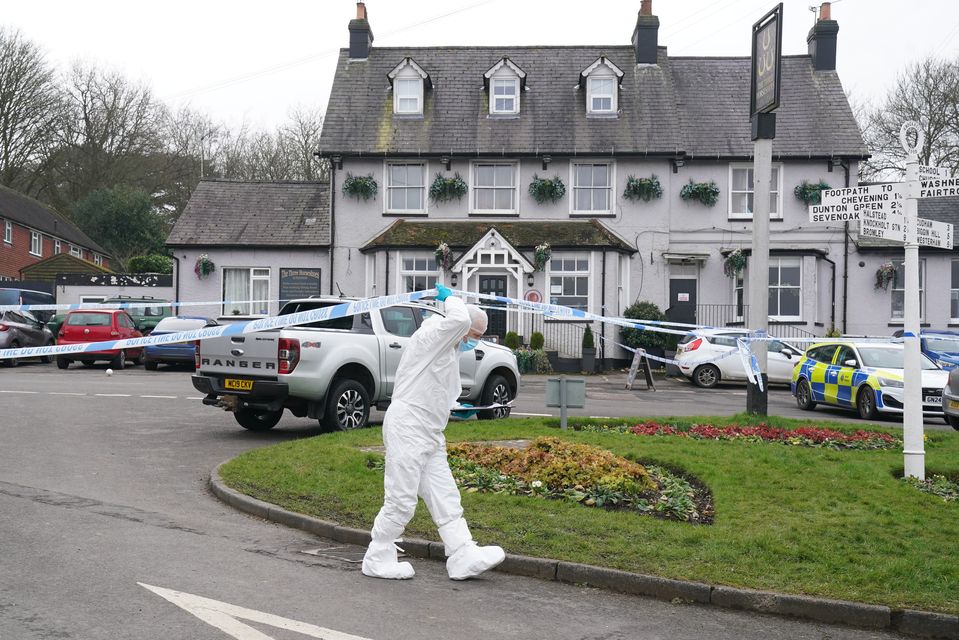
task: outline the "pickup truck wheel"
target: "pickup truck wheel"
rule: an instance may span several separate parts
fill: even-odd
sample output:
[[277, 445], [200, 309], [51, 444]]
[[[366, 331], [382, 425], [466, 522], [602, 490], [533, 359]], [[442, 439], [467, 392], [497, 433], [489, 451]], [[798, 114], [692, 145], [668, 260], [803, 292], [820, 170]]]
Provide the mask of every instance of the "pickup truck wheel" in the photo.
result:
[[[489, 378], [481, 396], [482, 404], [487, 405], [499, 403], [502, 404], [508, 403], [511, 399], [511, 393], [509, 385], [505, 378], [499, 375], [494, 375]], [[485, 420], [505, 418], [509, 416], [511, 409], [509, 407], [487, 410], [478, 411], [478, 418]]]
[[234, 413], [234, 417], [240, 426], [252, 431], [266, 431], [272, 429], [280, 420], [283, 414], [283, 410], [281, 409], [275, 411], [246, 409], [239, 409]]
[[327, 402], [326, 412], [322, 420], [323, 427], [328, 431], [341, 431], [367, 427], [370, 409], [369, 395], [365, 387], [354, 379], [343, 379], [333, 383]]

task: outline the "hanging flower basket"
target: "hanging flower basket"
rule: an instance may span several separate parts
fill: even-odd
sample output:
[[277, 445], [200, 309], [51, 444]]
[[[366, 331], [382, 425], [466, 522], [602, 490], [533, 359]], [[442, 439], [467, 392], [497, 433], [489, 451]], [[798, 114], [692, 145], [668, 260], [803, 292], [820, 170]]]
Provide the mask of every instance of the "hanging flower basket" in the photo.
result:
[[436, 249], [434, 253], [437, 264], [440, 265], [443, 271], [448, 271], [452, 265], [453, 262], [452, 257], [452, 253], [447, 243], [443, 242]]
[[794, 190], [795, 197], [807, 205], [819, 205], [821, 202], [821, 191], [824, 189], [829, 189], [830, 185], [821, 180], [817, 183], [811, 183], [804, 179], [801, 184], [797, 185]]
[[359, 199], [367, 200], [375, 196], [378, 190], [378, 186], [372, 174], [365, 176], [355, 176], [348, 172], [343, 184], [342, 190], [345, 195]]
[[438, 173], [430, 186], [429, 193], [431, 200], [441, 202], [461, 199], [468, 191], [468, 186], [458, 173], [451, 177], [445, 177]]
[[687, 201], [694, 200], [710, 207], [714, 206], [718, 200], [720, 190], [714, 181], [697, 183], [690, 180], [688, 184], [684, 185], [681, 190], [680, 195], [682, 199]]
[[548, 202], [554, 202], [562, 198], [566, 192], [566, 186], [558, 175], [551, 179], [545, 178], [540, 178], [535, 173], [529, 187], [529, 193], [536, 202], [542, 204]]
[[639, 178], [629, 175], [623, 194], [624, 199], [635, 201], [642, 200], [647, 202], [653, 199], [657, 199], [661, 197], [663, 191], [657, 176], [653, 175], [648, 178]]
[[216, 267], [213, 261], [209, 258], [208, 254], [205, 253], [198, 256], [195, 263], [194, 271], [199, 279], [203, 279], [211, 274], [215, 271]]
[[549, 243], [543, 243], [536, 246], [534, 250], [534, 266], [537, 271], [543, 271], [547, 263], [551, 257], [551, 248]]
[[739, 249], [735, 249], [726, 256], [723, 263], [724, 272], [726, 276], [732, 278], [738, 276], [743, 270], [747, 263], [747, 256]]
[[896, 266], [891, 262], [885, 262], [877, 268], [875, 276], [876, 276], [874, 288], [886, 290], [895, 278], [896, 272]]

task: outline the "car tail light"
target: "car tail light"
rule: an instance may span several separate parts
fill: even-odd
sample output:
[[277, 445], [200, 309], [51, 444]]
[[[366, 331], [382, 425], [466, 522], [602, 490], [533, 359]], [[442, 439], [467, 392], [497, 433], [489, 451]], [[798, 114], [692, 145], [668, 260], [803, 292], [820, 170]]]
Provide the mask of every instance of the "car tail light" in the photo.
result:
[[1, 323], [0, 324], [0, 331], [6, 331], [9, 329], [8, 325]]
[[702, 338], [698, 338], [683, 346], [685, 352], [693, 351], [697, 349], [701, 346], [703, 341]]
[[200, 355], [201, 341], [199, 340], [194, 341], [195, 351], [195, 370], [200, 370]]
[[278, 373], [283, 374], [287, 374], [292, 373], [298, 363], [300, 356], [300, 345], [299, 340], [290, 338], [280, 338], [278, 345], [278, 354], [279, 366]]

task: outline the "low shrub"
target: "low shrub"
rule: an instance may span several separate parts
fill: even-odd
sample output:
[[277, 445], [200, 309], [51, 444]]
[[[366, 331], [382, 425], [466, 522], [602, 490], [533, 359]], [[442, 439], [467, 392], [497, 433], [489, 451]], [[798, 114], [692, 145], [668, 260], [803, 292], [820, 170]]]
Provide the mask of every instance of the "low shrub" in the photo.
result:
[[517, 365], [520, 373], [546, 374], [552, 372], [552, 366], [545, 351], [541, 349], [520, 348], [513, 351], [517, 359]]
[[543, 334], [539, 332], [532, 332], [530, 339], [530, 348], [534, 351], [540, 350], [544, 348], [545, 339]]
[[510, 331], [505, 334], [504, 340], [504, 345], [512, 350], [518, 350], [522, 344], [520, 337], [516, 332]]
[[[653, 331], [623, 327], [621, 331], [623, 342], [631, 348], [655, 349], [653, 348], [675, 349], [678, 338], [676, 335]], [[665, 321], [666, 317], [655, 303], [644, 301], [638, 301], [629, 306], [624, 312], [624, 317], [629, 319], [653, 321]]]

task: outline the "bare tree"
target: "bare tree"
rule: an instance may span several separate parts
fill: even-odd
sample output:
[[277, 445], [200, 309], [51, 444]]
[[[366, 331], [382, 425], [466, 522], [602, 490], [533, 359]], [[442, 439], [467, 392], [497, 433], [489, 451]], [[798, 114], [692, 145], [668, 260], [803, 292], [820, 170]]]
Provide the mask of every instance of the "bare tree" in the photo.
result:
[[67, 76], [64, 88], [67, 106], [67, 116], [63, 124], [57, 157], [46, 180], [47, 200], [65, 211], [87, 193], [96, 189], [122, 184], [136, 186], [153, 195], [162, 188], [166, 178], [156, 159], [164, 160], [160, 133], [165, 109], [153, 97], [150, 89], [145, 85], [133, 83], [120, 74], [77, 63]]
[[23, 38], [19, 31], [0, 27], [0, 184], [29, 191], [31, 184], [31, 173], [48, 160], [60, 121], [62, 101], [53, 70], [47, 63], [37, 45]]
[[918, 121], [925, 135], [924, 145], [919, 151], [920, 164], [946, 167], [955, 176], [959, 171], [959, 58], [951, 60], [928, 58], [909, 67], [900, 75], [881, 106], [870, 111], [867, 117], [860, 120], [867, 145], [874, 155], [863, 167], [863, 177], [869, 179], [900, 179], [905, 173], [905, 154], [899, 141], [899, 133], [902, 123], [908, 120]]
[[319, 147], [319, 140], [323, 122], [323, 114], [318, 107], [311, 108], [300, 106], [291, 110], [288, 115], [288, 123], [281, 127], [277, 133], [285, 140], [293, 156], [295, 179], [310, 181], [325, 180], [329, 179], [329, 169], [325, 162], [321, 162], [313, 154]]

